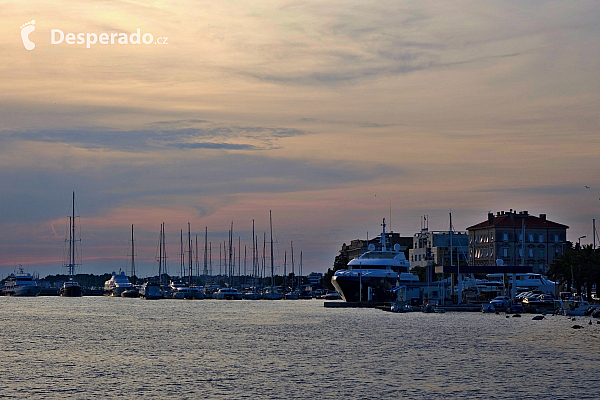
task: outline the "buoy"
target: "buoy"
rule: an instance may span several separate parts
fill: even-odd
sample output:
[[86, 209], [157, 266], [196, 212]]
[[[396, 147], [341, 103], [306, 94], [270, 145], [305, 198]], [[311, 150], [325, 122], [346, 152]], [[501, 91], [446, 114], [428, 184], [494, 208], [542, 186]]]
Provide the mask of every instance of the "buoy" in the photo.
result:
[[574, 325], [573, 324], [572, 329], [580, 329], [584, 327], [579, 325], [578, 325]]

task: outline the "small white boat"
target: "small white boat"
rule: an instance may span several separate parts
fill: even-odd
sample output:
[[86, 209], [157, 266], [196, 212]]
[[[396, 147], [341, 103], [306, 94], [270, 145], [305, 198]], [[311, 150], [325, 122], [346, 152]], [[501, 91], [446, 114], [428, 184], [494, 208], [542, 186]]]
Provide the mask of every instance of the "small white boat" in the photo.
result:
[[225, 287], [226, 288], [220, 288], [217, 292], [213, 294], [213, 298], [219, 299], [230, 300], [240, 300], [243, 298], [243, 294], [239, 292], [238, 293], [238, 289]]
[[591, 305], [588, 301], [575, 299], [565, 300], [564, 299], [562, 307], [563, 313], [566, 316], [582, 316], [587, 315], [592, 312], [595, 306]]

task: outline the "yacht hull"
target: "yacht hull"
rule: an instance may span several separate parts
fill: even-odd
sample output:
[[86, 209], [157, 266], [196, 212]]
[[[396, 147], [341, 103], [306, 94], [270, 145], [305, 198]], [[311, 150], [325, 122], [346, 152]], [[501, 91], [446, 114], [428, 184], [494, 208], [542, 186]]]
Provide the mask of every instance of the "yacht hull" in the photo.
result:
[[368, 288], [372, 287], [372, 300], [376, 302], [388, 302], [396, 300], [396, 295], [391, 292], [398, 282], [396, 277], [362, 277], [362, 296], [360, 296], [361, 290], [360, 291], [361, 279], [355, 276], [334, 276], [332, 278], [332, 284], [344, 301], [351, 302], [368, 301]]
[[82, 297], [82, 288], [79, 286], [70, 286], [66, 287], [62, 287], [60, 291], [60, 296], [65, 297]]
[[40, 292], [41, 291], [41, 287], [37, 286], [33, 286], [29, 287], [25, 287], [7, 288], [4, 293], [6, 296], [25, 297], [33, 297], [37, 296]]

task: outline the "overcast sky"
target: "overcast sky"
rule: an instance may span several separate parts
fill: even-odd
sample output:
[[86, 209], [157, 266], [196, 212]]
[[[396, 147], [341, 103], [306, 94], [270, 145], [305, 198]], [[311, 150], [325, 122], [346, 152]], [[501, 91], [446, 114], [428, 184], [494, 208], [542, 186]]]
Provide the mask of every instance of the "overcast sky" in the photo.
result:
[[[303, 251], [304, 272], [327, 270], [344, 241], [378, 235], [382, 218], [391, 219], [391, 229], [409, 237], [420, 229], [421, 215], [429, 215], [429, 229], [448, 230], [449, 212], [458, 231], [488, 218], [486, 213], [512, 209], [547, 214], [549, 219], [569, 226], [568, 240], [592, 243], [592, 219], [600, 216], [600, 144], [598, 114], [600, 107], [600, 4], [596, 1], [438, 1], [211, 1], [114, 1], [0, 1], [0, 275], [5, 276], [20, 263], [41, 275], [64, 273], [62, 254], [72, 192], [76, 193], [82, 235], [83, 273], [103, 273], [125, 267], [132, 223], [136, 227], [138, 275], [156, 275], [155, 253], [162, 221], [166, 223], [170, 271], [177, 272], [180, 230], [187, 231], [187, 222], [202, 244], [205, 226], [213, 249], [213, 270], [218, 271], [218, 250], [233, 220], [234, 236], [250, 247], [253, 218], [259, 235], [268, 232], [269, 210], [273, 210], [276, 265], [282, 265], [285, 250]], [[51, 29], [73, 34], [149, 33], [169, 44], [87, 45], [51, 44]], [[35, 30], [28, 35], [36, 47], [29, 52], [23, 45], [20, 26], [35, 19]]]

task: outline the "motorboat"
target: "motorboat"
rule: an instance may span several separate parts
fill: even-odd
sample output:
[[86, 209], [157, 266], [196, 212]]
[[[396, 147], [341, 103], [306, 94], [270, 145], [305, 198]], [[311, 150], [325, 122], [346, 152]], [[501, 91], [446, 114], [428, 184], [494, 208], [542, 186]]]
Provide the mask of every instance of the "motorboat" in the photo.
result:
[[185, 285], [183, 282], [176, 282], [172, 281], [169, 286], [170, 297], [174, 299], [204, 299], [204, 287], [190, 286]]
[[591, 314], [596, 307], [587, 301], [575, 298], [570, 299], [562, 301], [562, 311], [565, 316], [583, 316]]
[[123, 292], [128, 289], [132, 289], [133, 285], [125, 274], [125, 272], [121, 271], [117, 274], [114, 270], [110, 279], [105, 282], [104, 291], [110, 296], [116, 297], [120, 297]]
[[266, 289], [263, 293], [263, 299], [268, 300], [279, 300], [283, 299], [283, 297], [282, 293], [276, 290], [272, 287]]
[[[380, 249], [376, 250], [374, 244], [370, 244], [368, 250], [360, 256], [350, 261], [346, 269], [336, 271], [332, 278], [332, 284], [345, 302], [353, 302], [373, 300], [378, 302], [395, 301], [396, 295], [391, 292], [393, 288], [402, 285], [408, 285], [419, 282], [418, 276], [410, 272], [410, 264], [397, 243], [392, 250], [388, 250], [385, 230], [386, 224], [383, 218], [383, 228], [380, 240]], [[419, 289], [409, 290], [411, 295], [419, 296]]]
[[41, 288], [29, 273], [25, 273], [20, 265], [18, 272], [11, 274], [4, 283], [3, 294], [7, 296], [36, 296], [41, 292]]
[[81, 287], [77, 282], [73, 280], [68, 280], [70, 281], [66, 281], [61, 285], [60, 290], [60, 296], [65, 297], [80, 297], [83, 295], [83, 291]]
[[145, 282], [142, 286], [139, 294], [141, 298], [149, 300], [161, 299], [164, 298], [163, 291], [159, 283], [155, 282]]
[[[551, 281], [542, 275], [535, 273], [518, 273], [514, 274], [516, 278], [516, 286], [517, 292], [538, 290], [544, 293], [554, 293], [556, 289], [556, 282]], [[488, 281], [497, 282], [501, 285], [505, 275], [501, 273], [497, 273], [493, 274], [487, 274]], [[508, 282], [512, 287], [513, 281], [513, 274], [507, 274], [509, 282]]]
[[236, 288], [226, 287], [222, 288], [220, 288], [217, 292], [213, 294], [213, 298], [219, 299], [230, 300], [240, 300], [243, 298], [243, 294], [239, 292]]

